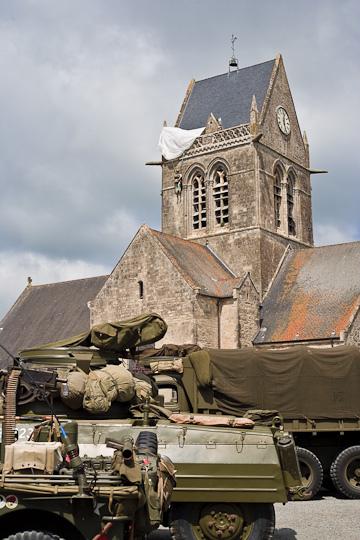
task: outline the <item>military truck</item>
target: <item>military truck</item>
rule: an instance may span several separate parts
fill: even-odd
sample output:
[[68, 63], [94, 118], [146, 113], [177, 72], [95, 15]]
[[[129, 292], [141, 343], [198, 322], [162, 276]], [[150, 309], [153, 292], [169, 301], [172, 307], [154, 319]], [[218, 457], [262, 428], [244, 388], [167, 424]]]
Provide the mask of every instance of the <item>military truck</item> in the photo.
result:
[[296, 443], [302, 476], [306, 491], [304, 499], [315, 497], [325, 480], [329, 483], [330, 478], [338, 491], [347, 498], [360, 498], [360, 351], [357, 347], [343, 346], [326, 349], [302, 346], [283, 349], [248, 348], [239, 350], [204, 350], [192, 353], [182, 359], [175, 357], [144, 357], [141, 362], [147, 372], [151, 373], [165, 399], [165, 406], [173, 410], [201, 413], [243, 414], [252, 409], [265, 409], [278, 411], [282, 417], [285, 430], [292, 434]]
[[[5, 408], [3, 418], [3, 447], [17, 434], [20, 441], [39, 431], [40, 425], [40, 438], [48, 438], [49, 423], [55, 414], [64, 427], [76, 419], [78, 433], [77, 440], [82, 461], [91, 470], [103, 470], [110, 457], [106, 439], [124, 440], [154, 437], [158, 442], [158, 452], [165, 455], [173, 462], [176, 469], [176, 485], [172, 493], [170, 509], [162, 514], [162, 524], [170, 527], [174, 538], [245, 540], [271, 539], [274, 530], [275, 520], [273, 505], [276, 502], [286, 503], [290, 498], [301, 498], [302, 488], [293, 438], [284, 431], [278, 418], [274, 416], [270, 426], [258, 425], [250, 419], [242, 419], [232, 415], [202, 415], [198, 417], [180, 416], [161, 406], [161, 400], [155, 398], [126, 403], [113, 402], [105, 413], [91, 414], [83, 409], [72, 410], [59, 399], [59, 384], [64, 385], [69, 378], [69, 374], [79, 370], [96, 377], [110, 365], [119, 365], [119, 352], [109, 348], [85, 347], [77, 342], [23, 351], [15, 365], [4, 377]], [[0, 530], [2, 530], [2, 521], [10, 512], [0, 510]], [[16, 389], [11, 381], [15, 372], [19, 372]], [[97, 336], [106, 334], [106, 328], [97, 329]], [[61, 510], [58, 517], [62, 519], [67, 512]], [[16, 525], [21, 521], [14, 517], [11, 523]], [[42, 506], [48, 511], [48, 499]], [[63, 533], [64, 540], [72, 537]], [[39, 513], [36, 521], [41, 524]], [[36, 473], [32, 478], [37, 483]], [[0, 485], [0, 494], [5, 489]]]

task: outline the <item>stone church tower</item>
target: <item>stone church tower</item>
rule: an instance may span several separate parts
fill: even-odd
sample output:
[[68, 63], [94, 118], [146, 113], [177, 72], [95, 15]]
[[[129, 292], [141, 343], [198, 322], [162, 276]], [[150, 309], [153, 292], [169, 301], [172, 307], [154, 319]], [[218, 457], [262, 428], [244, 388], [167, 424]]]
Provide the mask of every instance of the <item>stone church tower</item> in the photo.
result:
[[265, 293], [287, 246], [295, 249], [313, 246], [309, 150], [306, 135], [302, 136], [281, 55], [277, 59], [196, 82], [191, 80], [175, 126], [187, 130], [204, 127], [205, 131], [181, 157], [162, 162], [162, 232], [208, 245], [238, 277], [249, 272], [261, 297]]

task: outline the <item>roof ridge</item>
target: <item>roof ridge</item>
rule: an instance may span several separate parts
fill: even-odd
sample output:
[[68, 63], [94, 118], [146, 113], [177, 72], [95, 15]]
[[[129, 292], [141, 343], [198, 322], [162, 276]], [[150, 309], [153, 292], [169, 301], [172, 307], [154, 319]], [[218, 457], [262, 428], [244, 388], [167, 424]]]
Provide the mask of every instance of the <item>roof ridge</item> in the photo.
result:
[[181, 241], [185, 243], [189, 243], [193, 244], [197, 246], [202, 246], [200, 247], [206, 248], [206, 246], [195, 241], [189, 239], [185, 239], [181, 237], [168, 233], [162, 232], [164, 231], [159, 231], [148, 226], [147, 226], [150, 231], [156, 233], [154, 234], [158, 234], [170, 237], [176, 239], [176, 240]]
[[103, 275], [89, 277], [72, 279], [68, 280], [56, 281], [57, 282], [46, 283], [34, 285], [27, 287], [29, 290], [36, 288], [44, 287], [55, 286], [66, 283], [70, 283], [89, 280], [94, 279], [101, 278], [105, 278], [109, 277], [110, 274], [101, 274]]
[[223, 268], [231, 274], [228, 279], [236, 278], [237, 277], [236, 275], [231, 269], [220, 257], [212, 247], [207, 243], [206, 243], [204, 247], [210, 252], [223, 267]]
[[[247, 66], [241, 68], [237, 70], [230, 72], [230, 76], [233, 73], [237, 73], [245, 70], [265, 64], [276, 61], [276, 58], [272, 59]], [[203, 78], [204, 79], [195, 80], [195, 84], [199, 82], [201, 82], [219, 77], [221, 77], [225, 75], [229, 75], [229, 72], [225, 72], [223, 73]]]
[[[360, 244], [360, 238], [359, 240], [355, 240], [348, 242], [340, 242], [333, 244], [327, 244], [320, 246], [314, 246], [311, 248], [309, 249], [319, 249], [333, 247], [346, 245], [355, 244]], [[308, 249], [310, 248], [305, 248]]]

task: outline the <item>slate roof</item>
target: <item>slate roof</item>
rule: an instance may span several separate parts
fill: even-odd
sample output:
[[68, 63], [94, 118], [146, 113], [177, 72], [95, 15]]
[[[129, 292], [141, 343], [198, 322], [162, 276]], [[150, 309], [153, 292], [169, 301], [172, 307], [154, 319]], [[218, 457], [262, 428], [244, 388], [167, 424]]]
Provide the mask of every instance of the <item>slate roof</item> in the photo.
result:
[[360, 301], [360, 242], [349, 243], [312, 248], [290, 252], [283, 263], [263, 303], [262, 316], [262, 328], [254, 340], [254, 344], [309, 340], [340, 337], [340, 332], [346, 329], [352, 317], [357, 311]]
[[[3, 329], [0, 333], [0, 342], [14, 355], [21, 349], [54, 341], [82, 333], [90, 328], [90, 311], [87, 305], [88, 301], [93, 300], [105, 282], [108, 276], [96, 277], [42, 285], [30, 286], [23, 291], [14, 305], [0, 323]], [[0, 368], [8, 365], [11, 361], [8, 355], [0, 349]]]
[[192, 288], [198, 288], [204, 294], [221, 298], [232, 296], [233, 289], [237, 284], [237, 280], [231, 272], [212, 251], [207, 246], [148, 228], [153, 237], [160, 243], [163, 250], [168, 257]]
[[224, 128], [228, 128], [249, 122], [252, 97], [255, 95], [259, 112], [261, 111], [268, 87], [275, 60], [271, 60], [262, 63], [195, 82], [193, 89], [185, 105], [184, 111], [178, 125], [182, 129], [193, 129], [205, 126], [210, 114], [213, 113], [216, 118], [220, 117]]

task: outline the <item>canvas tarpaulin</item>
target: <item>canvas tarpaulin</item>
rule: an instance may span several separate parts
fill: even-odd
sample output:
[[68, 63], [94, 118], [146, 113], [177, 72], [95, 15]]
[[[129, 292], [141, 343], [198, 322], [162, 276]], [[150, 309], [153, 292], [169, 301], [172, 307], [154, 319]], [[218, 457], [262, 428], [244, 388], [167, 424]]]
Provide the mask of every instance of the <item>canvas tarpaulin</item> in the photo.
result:
[[42, 349], [58, 347], [64, 347], [83, 346], [87, 347], [94, 346], [100, 349], [110, 350], [120, 352], [139, 346], [153, 343], [161, 339], [165, 334], [167, 330], [167, 326], [164, 320], [158, 315], [154, 313], [141, 315], [128, 320], [106, 323], [95, 325], [87, 332], [55, 342], [42, 345], [25, 350], [28, 352], [34, 349]]
[[139, 352], [139, 356], [143, 359], [149, 357], [161, 357], [165, 356], [182, 357], [186, 356], [193, 352], [200, 350], [200, 346], [193, 344], [185, 344], [181, 345], [173, 344], [164, 344], [160, 349], [152, 348], [147, 348]]
[[164, 127], [161, 132], [159, 142], [159, 146], [162, 154], [167, 160], [179, 157], [183, 152], [191, 146], [196, 138], [202, 134], [204, 127], [190, 130], [185, 130], [180, 128], [170, 127]]
[[251, 409], [277, 410], [286, 418], [351, 418], [360, 416], [360, 350], [356, 347], [342, 346], [325, 349], [298, 346], [290, 348], [276, 350], [249, 348], [238, 350], [223, 350], [211, 349], [190, 354], [189, 359], [197, 375], [199, 386], [204, 384], [208, 378], [219, 408], [226, 413], [240, 415]]

